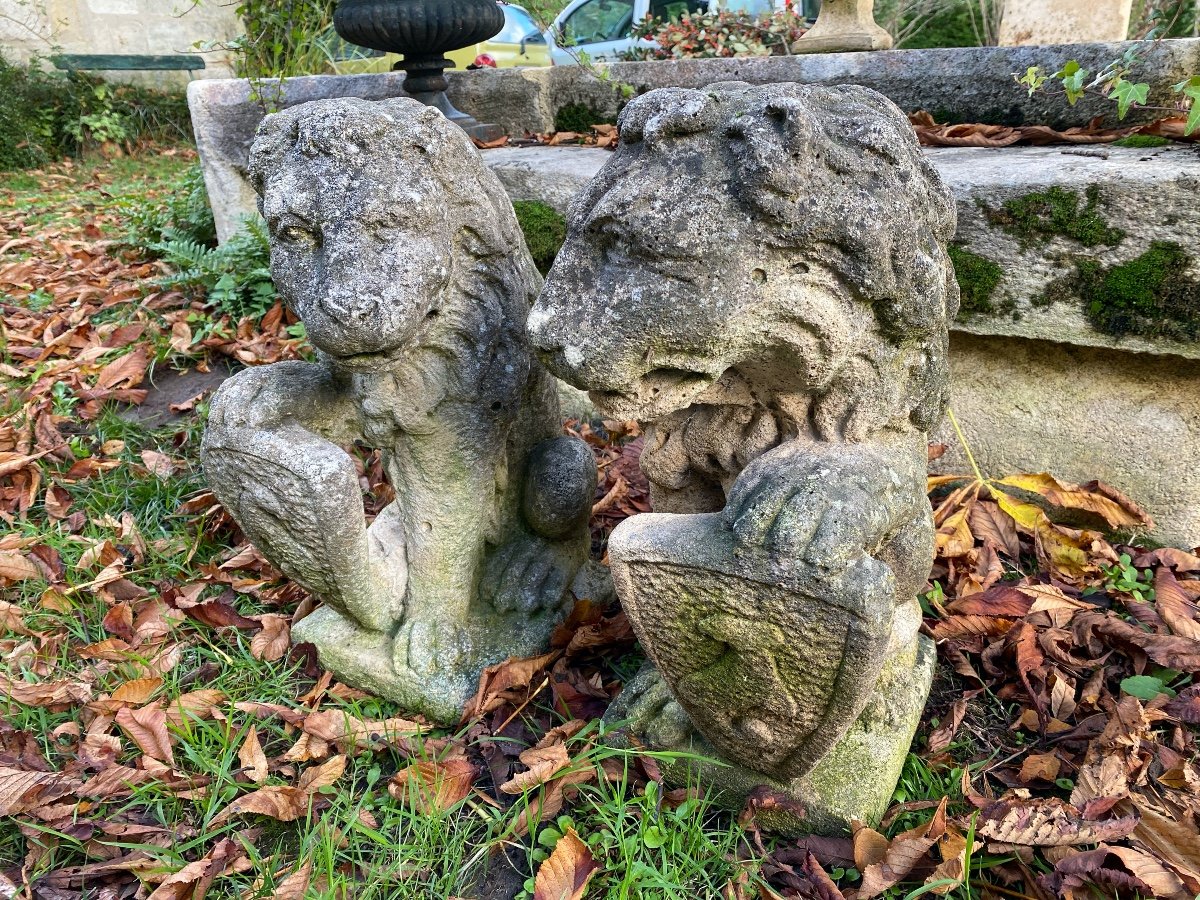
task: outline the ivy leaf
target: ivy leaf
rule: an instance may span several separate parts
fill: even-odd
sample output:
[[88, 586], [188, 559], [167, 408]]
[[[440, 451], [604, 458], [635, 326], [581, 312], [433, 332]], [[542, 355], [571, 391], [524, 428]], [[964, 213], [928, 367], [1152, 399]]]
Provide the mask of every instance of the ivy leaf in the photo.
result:
[[1149, 83], [1133, 83], [1119, 77], [1113, 84], [1113, 94], [1118, 103], [1118, 118], [1124, 120], [1132, 104], [1143, 104], [1148, 100]]
[[1084, 82], [1089, 71], [1079, 66], [1076, 61], [1072, 60], [1065, 65], [1058, 75], [1066, 91], [1068, 103], [1073, 106], [1085, 94]]
[[1185, 134], [1190, 135], [1200, 127], [1200, 75], [1196, 75], [1173, 86], [1173, 90], [1191, 99], [1192, 103], [1185, 127]]
[[1131, 676], [1123, 679], [1120, 685], [1122, 692], [1144, 701], [1151, 701], [1160, 694], [1166, 693], [1170, 696], [1175, 696], [1176, 692], [1165, 685], [1161, 679], [1151, 676]]
[[1032, 66], [1027, 68], [1025, 75], [1017, 80], [1017, 83], [1026, 87], [1030, 98], [1034, 93], [1042, 88], [1048, 79], [1047, 76], [1043, 75], [1039, 66]]

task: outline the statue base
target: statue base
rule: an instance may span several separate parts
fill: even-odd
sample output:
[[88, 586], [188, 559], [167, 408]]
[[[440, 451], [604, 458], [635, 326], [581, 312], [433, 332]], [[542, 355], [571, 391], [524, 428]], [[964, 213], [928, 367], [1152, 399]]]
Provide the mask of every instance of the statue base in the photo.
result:
[[797, 802], [804, 812], [779, 807], [761, 810], [755, 819], [762, 828], [791, 838], [802, 834], [847, 835], [854, 819], [876, 826], [890, 805], [931, 686], [936, 658], [935, 644], [926, 637], [920, 636], [905, 649], [890, 653], [870, 702], [840, 741], [808, 774], [784, 784], [741, 765], [724, 762], [709, 742], [694, 729], [686, 713], [673, 698], [657, 670], [648, 664], [623, 690], [604, 717], [605, 723], [618, 728], [609, 741], [620, 746], [638, 745], [649, 750], [694, 754], [704, 759], [682, 759], [660, 765], [666, 780], [673, 786], [695, 785], [708, 790], [721, 806], [735, 812], [742, 809], [753, 789], [763, 784]]

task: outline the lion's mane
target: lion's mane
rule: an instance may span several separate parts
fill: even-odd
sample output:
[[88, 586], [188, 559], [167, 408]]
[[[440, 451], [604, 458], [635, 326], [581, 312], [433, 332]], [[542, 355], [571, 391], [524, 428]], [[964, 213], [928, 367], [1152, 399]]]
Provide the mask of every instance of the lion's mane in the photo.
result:
[[757, 239], [802, 266], [807, 262], [832, 271], [880, 339], [866, 342], [835, 384], [816, 403], [820, 432], [843, 430], [842, 439], [860, 440], [883, 428], [932, 428], [946, 406], [948, 323], [958, 311], [959, 289], [943, 244], [955, 234], [956, 214], [953, 198], [938, 174], [923, 157], [906, 118], [888, 99], [869, 89], [853, 86], [831, 88], [793, 84], [751, 85], [731, 81], [699, 89], [660, 89], [631, 101], [620, 116], [620, 150], [575, 202], [570, 220], [584, 223], [587, 212], [633, 168], [644, 153], [668, 152], [675, 143], [688, 141], [697, 151], [723, 161], [724, 188], [760, 226]]

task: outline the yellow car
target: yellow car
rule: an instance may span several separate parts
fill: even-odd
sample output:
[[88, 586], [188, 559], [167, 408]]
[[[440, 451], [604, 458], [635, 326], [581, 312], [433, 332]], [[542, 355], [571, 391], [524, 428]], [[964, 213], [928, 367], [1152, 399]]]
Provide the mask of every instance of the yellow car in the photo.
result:
[[[474, 66], [508, 67], [523, 66], [547, 66], [551, 64], [549, 49], [545, 38], [528, 12], [521, 7], [510, 3], [500, 3], [504, 16], [504, 25], [500, 32], [489, 40], [446, 54], [459, 70]], [[343, 40], [331, 26], [318, 38], [336, 74], [357, 74], [390, 71], [402, 57], [398, 54], [389, 54], [351, 44]]]

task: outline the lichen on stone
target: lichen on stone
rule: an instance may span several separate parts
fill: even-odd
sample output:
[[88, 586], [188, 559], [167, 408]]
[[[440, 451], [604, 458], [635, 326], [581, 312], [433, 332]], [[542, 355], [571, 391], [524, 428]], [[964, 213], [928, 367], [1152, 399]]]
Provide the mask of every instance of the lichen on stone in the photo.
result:
[[1010, 311], [1001, 304], [999, 308], [992, 300], [1003, 277], [1003, 269], [994, 261], [968, 250], [961, 244], [950, 244], [947, 248], [960, 289], [961, 299], [959, 319], [978, 314], [993, 314]]
[[1081, 206], [1081, 198], [1077, 192], [1054, 186], [1043, 192], [1034, 192], [1007, 201], [998, 209], [993, 209], [980, 201], [980, 206], [989, 221], [1020, 239], [1024, 249], [1055, 236], [1067, 237], [1087, 247], [1103, 245], [1116, 246], [1125, 238], [1125, 232], [1108, 224], [1099, 211], [1100, 191], [1098, 186], [1090, 185], [1085, 192], [1085, 203]]
[[548, 272], [565, 239], [567, 228], [565, 218], [553, 207], [541, 201], [519, 200], [512, 203], [528, 248], [537, 268], [544, 275]]

